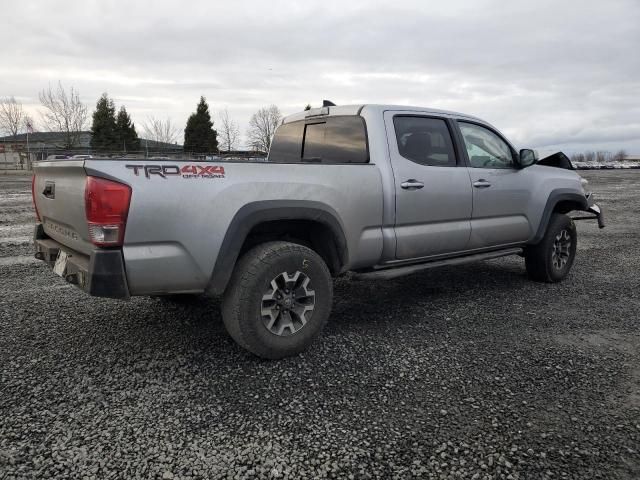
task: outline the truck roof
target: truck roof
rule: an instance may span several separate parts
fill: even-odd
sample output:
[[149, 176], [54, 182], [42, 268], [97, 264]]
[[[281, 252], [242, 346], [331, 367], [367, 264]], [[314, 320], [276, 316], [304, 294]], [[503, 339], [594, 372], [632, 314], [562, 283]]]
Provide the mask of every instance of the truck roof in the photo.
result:
[[474, 120], [484, 123], [487, 123], [482, 119], [469, 115], [457, 112], [427, 107], [386, 104], [358, 104], [354, 105], [343, 105], [313, 108], [309, 110], [300, 112], [287, 116], [283, 119], [282, 123], [287, 123], [304, 119], [308, 117], [319, 116], [358, 115], [359, 115], [364, 108], [381, 113], [388, 110], [419, 112], [420, 113], [443, 115]]

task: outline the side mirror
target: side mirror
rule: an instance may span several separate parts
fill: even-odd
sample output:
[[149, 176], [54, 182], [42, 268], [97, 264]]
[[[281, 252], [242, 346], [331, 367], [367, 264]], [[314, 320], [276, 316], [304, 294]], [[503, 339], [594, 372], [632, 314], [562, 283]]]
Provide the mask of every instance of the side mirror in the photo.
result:
[[524, 168], [533, 165], [538, 159], [537, 155], [535, 151], [531, 149], [521, 149], [519, 153], [519, 164], [521, 168]]

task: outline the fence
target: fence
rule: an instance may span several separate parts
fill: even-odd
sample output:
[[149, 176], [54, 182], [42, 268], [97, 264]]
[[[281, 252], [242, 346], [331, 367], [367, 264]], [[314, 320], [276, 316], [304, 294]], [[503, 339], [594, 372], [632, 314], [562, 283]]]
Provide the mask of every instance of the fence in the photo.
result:
[[26, 152], [0, 152], [0, 174], [17, 173], [30, 173], [33, 162], [49, 159], [98, 158], [141, 160], [148, 159], [190, 161], [266, 161], [266, 153], [253, 151], [243, 151], [200, 153], [161, 150], [153, 151], [147, 150], [131, 152], [93, 152], [89, 149], [70, 149], [49, 148]]
[[2, 152], [0, 155], [0, 174], [3, 173], [15, 172], [20, 173], [22, 170], [26, 173], [30, 172], [31, 168], [31, 165], [26, 154], [21, 154], [17, 152]]

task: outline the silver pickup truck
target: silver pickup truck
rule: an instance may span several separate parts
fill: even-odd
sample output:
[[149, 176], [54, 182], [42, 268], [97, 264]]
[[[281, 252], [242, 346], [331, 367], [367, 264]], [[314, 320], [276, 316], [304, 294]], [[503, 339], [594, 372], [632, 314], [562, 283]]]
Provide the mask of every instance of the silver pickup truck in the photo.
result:
[[601, 211], [568, 160], [537, 161], [533, 150], [516, 150], [495, 127], [473, 116], [425, 108], [372, 105], [338, 106], [330, 105], [286, 117], [277, 130], [266, 162], [248, 161], [207, 163], [184, 160], [91, 159], [37, 162], [32, 189], [37, 218], [35, 233], [36, 257], [52, 265], [54, 272], [91, 295], [127, 299], [131, 296], [223, 295], [222, 314], [227, 331], [239, 345], [263, 358], [279, 358], [301, 352], [318, 337], [329, 316], [332, 304], [332, 278], [351, 270], [365, 277], [389, 278], [428, 268], [517, 254], [523, 256], [530, 279], [554, 283], [567, 277], [576, 255], [576, 229], [567, 212], [583, 211], [603, 225]]

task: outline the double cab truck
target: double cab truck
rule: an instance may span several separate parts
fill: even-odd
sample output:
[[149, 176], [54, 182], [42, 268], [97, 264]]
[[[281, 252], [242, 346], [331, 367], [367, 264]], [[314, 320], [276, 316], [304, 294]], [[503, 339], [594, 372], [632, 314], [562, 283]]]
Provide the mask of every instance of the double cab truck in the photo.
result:
[[170, 299], [193, 294], [222, 295], [222, 317], [228, 333], [240, 346], [262, 358], [275, 359], [302, 352], [319, 336], [331, 313], [333, 278], [351, 271], [368, 278], [390, 278], [427, 268], [521, 254], [529, 277], [534, 281], [557, 282], [567, 277], [576, 256], [577, 233], [569, 212], [582, 211], [604, 226], [601, 211], [568, 160], [538, 161], [533, 150], [518, 150], [492, 125], [474, 116], [426, 108], [382, 105], [336, 106], [327, 101], [325, 106], [286, 117], [275, 133], [267, 161], [196, 162], [191, 160], [86, 158], [37, 162], [32, 187], [36, 216], [35, 239], [36, 257], [52, 265], [54, 272], [91, 295], [124, 299], [134, 296], [163, 296]]

